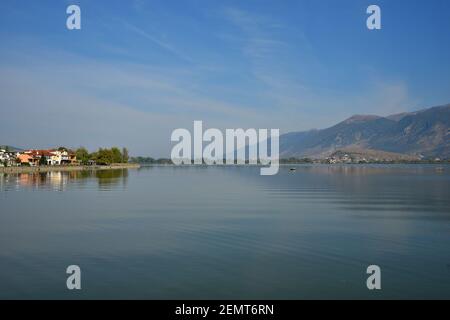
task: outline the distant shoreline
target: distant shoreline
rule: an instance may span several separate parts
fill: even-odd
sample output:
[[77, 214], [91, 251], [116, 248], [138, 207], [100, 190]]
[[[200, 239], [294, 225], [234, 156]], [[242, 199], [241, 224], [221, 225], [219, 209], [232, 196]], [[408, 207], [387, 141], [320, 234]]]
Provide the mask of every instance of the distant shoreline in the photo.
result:
[[[441, 161], [422, 160], [410, 161], [378, 161], [356, 162], [341, 162], [331, 163], [327, 161], [323, 160], [299, 161], [280, 160], [279, 165], [297, 165], [301, 164], [314, 165], [367, 165], [371, 164], [388, 165], [396, 165], [413, 164], [422, 165], [426, 164], [441, 165], [450, 165], [450, 159], [446, 159]], [[260, 163], [254, 164], [247, 163], [243, 164], [236, 164], [238, 163], [230, 164], [212, 164], [210, 165], [205, 163], [199, 164], [189, 163], [185, 163], [178, 165], [176, 165], [170, 162], [161, 163], [157, 162], [150, 163], [144, 162], [136, 163], [141, 166], [206, 166], [266, 166]]]
[[[292, 163], [279, 163], [279, 167], [285, 167], [302, 165], [309, 166], [328, 166], [332, 167], [343, 166], [359, 166], [378, 165], [387, 166], [410, 165], [422, 165], [445, 166], [450, 166], [450, 162], [378, 162], [356, 163], [337, 163], [315, 162], [294, 162]], [[150, 167], [263, 167], [267, 165], [259, 164], [214, 164], [210, 165], [204, 164], [182, 164], [178, 165], [172, 164], [161, 164], [155, 163], [151, 164], [145, 163], [141, 163], [140, 166], [141, 168]]]
[[80, 171], [103, 170], [130, 169], [136, 169], [140, 168], [140, 164], [131, 163], [123, 164], [100, 165], [84, 166], [50, 166], [22, 167], [0, 167], [0, 173], [34, 173], [47, 172], [70, 171]]
[[[129, 169], [136, 169], [148, 167], [164, 166], [173, 167], [199, 167], [203, 166], [208, 167], [234, 167], [241, 166], [260, 167], [264, 165], [258, 164], [253, 165], [249, 164], [211, 165], [201, 164], [203, 165], [189, 164], [177, 165], [166, 163], [168, 164], [161, 164], [155, 163], [151, 164], [145, 163], [140, 164], [134, 163], [128, 163], [124, 164], [118, 163], [119, 164], [103, 165], [81, 166], [47, 166], [25, 167], [0, 167], [0, 173], [36, 173], [55, 172], [90, 171], [110, 170]], [[279, 163], [280, 167], [285, 167], [301, 165], [317, 165], [334, 167], [341, 166], [353, 166], [376, 165], [390, 165], [394, 166], [399, 165], [439, 165], [448, 166], [450, 163], [446, 162], [386, 162], [354, 163], [338, 163], [334, 164], [326, 163], [320, 163], [296, 162], [294, 163]]]

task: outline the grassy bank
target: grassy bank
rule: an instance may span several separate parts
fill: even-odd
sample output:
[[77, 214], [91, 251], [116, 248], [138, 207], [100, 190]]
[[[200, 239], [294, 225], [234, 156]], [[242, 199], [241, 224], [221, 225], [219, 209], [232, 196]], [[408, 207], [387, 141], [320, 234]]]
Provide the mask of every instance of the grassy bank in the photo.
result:
[[72, 171], [95, 170], [100, 170], [123, 169], [136, 169], [141, 166], [138, 164], [119, 163], [119, 164], [104, 165], [84, 166], [46, 166], [28, 167], [24, 166], [18, 167], [0, 167], [0, 173], [32, 173], [40, 172], [63, 171]]

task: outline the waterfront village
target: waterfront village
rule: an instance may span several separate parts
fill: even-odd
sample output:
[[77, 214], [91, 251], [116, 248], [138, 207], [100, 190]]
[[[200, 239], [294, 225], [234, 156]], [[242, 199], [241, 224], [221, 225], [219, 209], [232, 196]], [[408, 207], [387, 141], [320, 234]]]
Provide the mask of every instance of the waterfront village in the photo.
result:
[[12, 150], [7, 147], [0, 147], [0, 167], [13, 167], [26, 166], [30, 167], [45, 166], [69, 166], [92, 165], [108, 165], [114, 163], [128, 163], [128, 152], [126, 148], [123, 148], [122, 151], [117, 148], [105, 149], [100, 148], [97, 152], [90, 153], [84, 148], [80, 148], [76, 150], [71, 150], [65, 147], [61, 147], [54, 149], [50, 149], [38, 150], [34, 149], [26, 150]]
[[14, 152], [0, 149], [0, 163], [4, 166], [10, 167], [13, 166], [29, 166], [52, 165], [79, 165], [75, 154], [66, 150], [28, 150], [21, 152]]

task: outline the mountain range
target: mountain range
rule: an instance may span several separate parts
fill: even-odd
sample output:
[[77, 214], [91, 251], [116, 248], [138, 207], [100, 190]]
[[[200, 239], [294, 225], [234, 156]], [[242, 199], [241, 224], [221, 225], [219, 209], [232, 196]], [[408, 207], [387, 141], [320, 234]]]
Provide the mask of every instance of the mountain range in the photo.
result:
[[280, 138], [280, 158], [287, 158], [294, 157], [299, 158], [325, 158], [340, 150], [357, 150], [361, 153], [373, 153], [377, 151], [393, 153], [400, 155], [406, 155], [416, 158], [450, 158], [450, 104], [442, 106], [434, 107], [414, 112], [396, 114], [385, 117], [373, 115], [355, 115], [329, 128], [284, 134]]

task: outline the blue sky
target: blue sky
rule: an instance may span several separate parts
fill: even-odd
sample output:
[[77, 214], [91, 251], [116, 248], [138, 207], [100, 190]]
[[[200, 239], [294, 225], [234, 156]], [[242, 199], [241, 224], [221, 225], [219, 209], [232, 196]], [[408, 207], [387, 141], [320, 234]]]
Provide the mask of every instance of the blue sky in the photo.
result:
[[[192, 0], [134, 1], [91, 0], [87, 1], [45, 1], [2, 0], [0, 4], [0, 119], [9, 119], [0, 126], [0, 144], [9, 144], [21, 147], [84, 146], [94, 149], [100, 146], [128, 146], [133, 154], [160, 156], [168, 156], [171, 148], [170, 132], [179, 127], [192, 128], [193, 120], [202, 120], [207, 127], [230, 128], [279, 128], [282, 132], [299, 131], [330, 126], [354, 114], [370, 114], [385, 115], [450, 103], [450, 2], [446, 0], [409, 0], [367, 1], [363, 0], [231, 1]], [[371, 4], [380, 5], [382, 12], [382, 30], [370, 31], [366, 28], [366, 8]], [[81, 7], [82, 30], [72, 31], [66, 29], [66, 7], [74, 3]]]

